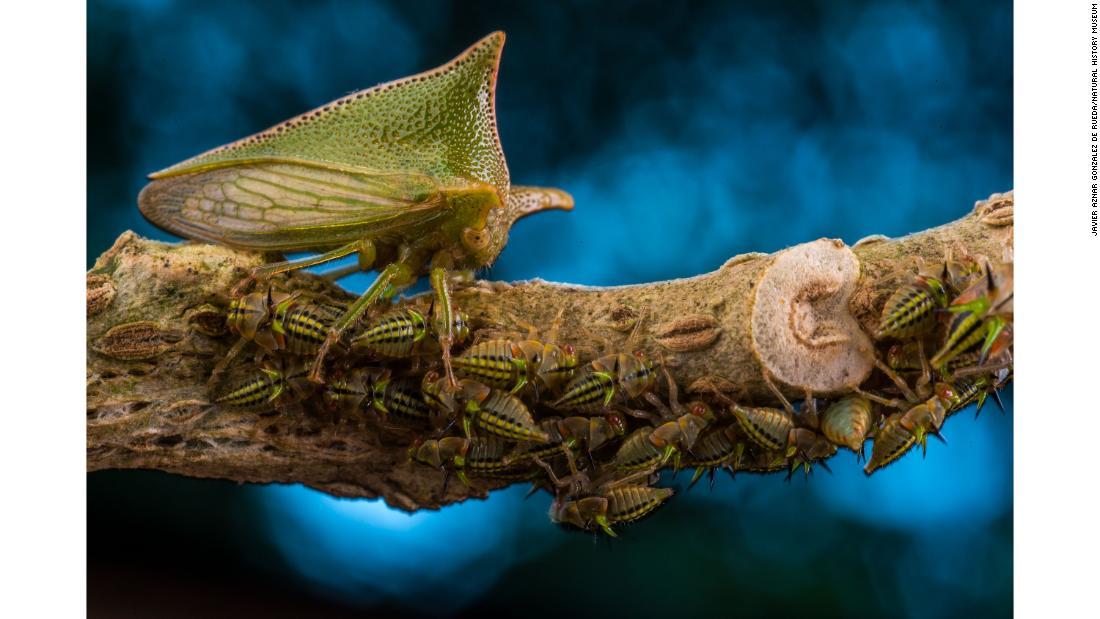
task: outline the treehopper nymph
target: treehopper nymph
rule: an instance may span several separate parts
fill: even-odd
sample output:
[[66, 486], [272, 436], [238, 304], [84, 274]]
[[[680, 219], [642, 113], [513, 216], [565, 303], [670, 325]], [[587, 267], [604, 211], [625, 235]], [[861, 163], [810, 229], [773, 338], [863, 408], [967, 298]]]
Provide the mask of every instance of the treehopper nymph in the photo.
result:
[[236, 289], [237, 294], [259, 279], [357, 254], [359, 270], [379, 269], [375, 283], [335, 321], [313, 364], [310, 379], [320, 382], [323, 359], [331, 346], [372, 304], [389, 298], [430, 272], [436, 298], [431, 325], [439, 337], [448, 377], [452, 379], [449, 353], [454, 339], [449, 282], [455, 271], [470, 271], [489, 266], [504, 248], [511, 225], [523, 216], [546, 209], [572, 209], [572, 196], [558, 189], [512, 186], [498, 135], [495, 114], [495, 87], [505, 33], [497, 32], [485, 37], [447, 64], [430, 71], [354, 93], [257, 134], [210, 151], [153, 174], [138, 198], [140, 210], [155, 225], [184, 237], [246, 250], [320, 252], [317, 256], [259, 266]]

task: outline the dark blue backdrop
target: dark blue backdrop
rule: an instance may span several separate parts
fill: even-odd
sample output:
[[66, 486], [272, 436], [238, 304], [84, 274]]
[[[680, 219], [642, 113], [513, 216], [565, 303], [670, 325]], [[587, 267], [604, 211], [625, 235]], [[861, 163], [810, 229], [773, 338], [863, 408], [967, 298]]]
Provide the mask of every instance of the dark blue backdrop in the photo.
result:
[[[489, 277], [506, 280], [534, 277], [588, 284], [624, 284], [709, 272], [735, 253], [775, 250], [826, 235], [853, 242], [870, 233], [898, 235], [957, 219], [978, 199], [1012, 187], [1012, 22], [1009, 2], [529, 2], [192, 2], [101, 0], [89, 2], [89, 113], [88, 265], [125, 229], [169, 239], [141, 219], [134, 202], [146, 173], [268, 126], [354, 90], [433, 67], [495, 28], [508, 32], [498, 96], [500, 130], [514, 181], [563, 187], [574, 194], [578, 208], [522, 221]], [[868, 481], [847, 452], [807, 483], [747, 476], [693, 489], [607, 547], [546, 523], [547, 495], [524, 501], [519, 488], [437, 512], [407, 516], [374, 502], [337, 500], [297, 487], [249, 487], [148, 473], [98, 473], [89, 477], [89, 597], [93, 609], [154, 608], [163, 613], [209, 604], [300, 615], [305, 609], [363, 607], [403, 614], [523, 609], [539, 616], [565, 612], [790, 615], [998, 616], [1011, 613], [1012, 419], [994, 414], [955, 416], [945, 429], [950, 445], [932, 444], [925, 460], [916, 452]], [[156, 606], [151, 592], [174, 596], [183, 606]]]

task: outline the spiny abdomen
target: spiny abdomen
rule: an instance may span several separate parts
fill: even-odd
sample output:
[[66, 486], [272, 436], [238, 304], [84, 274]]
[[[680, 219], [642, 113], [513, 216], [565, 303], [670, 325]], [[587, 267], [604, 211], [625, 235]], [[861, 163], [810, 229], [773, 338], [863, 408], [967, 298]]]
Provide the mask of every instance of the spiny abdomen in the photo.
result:
[[225, 393], [214, 400], [216, 404], [244, 411], [266, 411], [274, 408], [273, 402], [283, 390], [283, 380], [281, 374], [272, 370], [261, 370], [230, 387]]
[[475, 476], [486, 477], [509, 478], [526, 474], [529, 470], [505, 463], [505, 456], [506, 446], [503, 440], [493, 437], [475, 437], [470, 440], [470, 446], [466, 456], [466, 468]]
[[356, 337], [352, 343], [353, 350], [358, 353], [369, 353], [382, 356], [398, 358], [412, 356], [417, 343], [423, 339], [427, 333], [427, 323], [423, 315], [412, 309], [387, 314], [366, 328], [363, 333]]
[[731, 457], [736, 452], [736, 444], [730, 437], [727, 428], [717, 428], [704, 434], [688, 453], [685, 462], [686, 466], [703, 467], [714, 467], [723, 463]]
[[914, 282], [902, 286], [891, 295], [884, 306], [876, 338], [892, 337], [900, 339], [907, 339], [928, 333], [935, 326], [935, 310], [944, 306], [944, 300], [942, 284], [934, 278], [919, 278]]
[[610, 524], [634, 521], [641, 518], [654, 510], [673, 495], [673, 491], [669, 488], [654, 488], [646, 486], [624, 486], [610, 491], [606, 496], [608, 503], [607, 518]]
[[285, 335], [286, 351], [296, 355], [311, 355], [317, 353], [327, 338], [332, 321], [328, 313], [304, 304], [296, 304], [283, 314], [277, 317], [279, 327]]
[[948, 329], [945, 343], [932, 359], [932, 366], [938, 370], [946, 369], [947, 363], [960, 356], [977, 349], [985, 339], [987, 324], [975, 313], [968, 311], [963, 311], [954, 316]]
[[752, 441], [767, 450], [782, 450], [786, 448], [789, 440], [790, 432], [794, 427], [793, 421], [781, 410], [762, 407], [747, 407], [736, 405], [732, 409], [741, 428]]
[[532, 441], [542, 443], [549, 442], [549, 435], [537, 426], [530, 412], [520, 399], [503, 391], [494, 390], [486, 400], [479, 405], [476, 422], [482, 428], [492, 434], [505, 438], [518, 441]]
[[652, 444], [648, 437], [653, 431], [653, 427], [643, 427], [630, 434], [623, 442], [615, 456], [613, 462], [614, 467], [623, 471], [645, 470], [655, 466], [662, 460], [663, 452]]
[[567, 410], [575, 410], [583, 412], [598, 412], [604, 409], [604, 404], [615, 391], [615, 378], [607, 372], [589, 370], [569, 382], [562, 397], [553, 404], [553, 408]]
[[519, 380], [519, 370], [510, 340], [498, 339], [481, 342], [470, 347], [460, 355], [452, 360], [453, 367], [466, 375], [476, 378], [488, 385], [499, 388], [512, 388]]
[[416, 424], [423, 424], [429, 422], [433, 412], [430, 406], [424, 401], [421, 391], [419, 381], [412, 379], [397, 379], [376, 386], [373, 403], [377, 410], [396, 420]]
[[901, 420], [904, 413], [897, 413], [887, 418], [883, 425], [876, 433], [874, 439], [871, 457], [863, 471], [868, 475], [900, 458], [916, 443], [916, 437], [902, 425]]
[[872, 406], [870, 400], [858, 394], [851, 394], [842, 398], [828, 407], [821, 417], [821, 429], [826, 438], [838, 445], [844, 445], [856, 452], [860, 452], [867, 433], [871, 429], [872, 417]]

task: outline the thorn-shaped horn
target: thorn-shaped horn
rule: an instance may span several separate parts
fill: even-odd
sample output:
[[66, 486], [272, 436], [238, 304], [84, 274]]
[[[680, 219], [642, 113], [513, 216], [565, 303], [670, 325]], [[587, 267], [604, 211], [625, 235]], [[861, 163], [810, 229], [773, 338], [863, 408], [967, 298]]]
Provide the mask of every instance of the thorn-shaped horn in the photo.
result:
[[532, 214], [548, 210], [572, 210], [574, 206], [574, 201], [571, 195], [561, 189], [527, 186], [511, 186], [505, 204], [508, 217], [512, 222]]

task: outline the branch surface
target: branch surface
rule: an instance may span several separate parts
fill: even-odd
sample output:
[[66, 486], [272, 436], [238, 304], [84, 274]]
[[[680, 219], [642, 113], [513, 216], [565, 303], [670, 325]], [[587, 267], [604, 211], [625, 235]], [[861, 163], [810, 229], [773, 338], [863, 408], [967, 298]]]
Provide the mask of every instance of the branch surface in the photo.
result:
[[[942, 262], [947, 251], [988, 260], [994, 267], [1013, 261], [1013, 200], [1011, 192], [977, 202], [970, 214], [949, 224], [899, 238], [869, 237], [850, 247], [837, 240], [822, 239], [774, 253], [734, 256], [714, 272], [690, 278], [648, 284], [606, 288], [582, 287], [536, 280], [511, 284], [481, 281], [455, 291], [455, 302], [483, 335], [536, 333], [577, 347], [585, 359], [609, 351], [640, 349], [663, 361], [678, 384], [692, 392], [721, 391], [740, 401], [770, 401], [764, 377], [769, 374], [790, 396], [843, 394], [862, 383], [871, 373], [875, 351], [870, 335], [886, 297], [896, 288], [890, 275]], [[230, 290], [263, 256], [197, 243], [167, 244], [143, 239], [127, 231], [98, 260], [87, 276], [87, 470], [118, 468], [155, 469], [183, 475], [265, 483], [302, 483], [340, 497], [384, 497], [388, 504], [405, 510], [432, 509], [507, 485], [508, 481], [473, 479], [470, 487], [444, 481], [443, 473], [408, 460], [406, 440], [312, 416], [294, 419], [224, 410], [209, 404], [206, 382], [214, 363], [233, 345], [224, 320]], [[352, 297], [323, 278], [296, 272], [278, 281], [280, 286], [346, 300]], [[399, 301], [426, 310], [431, 299], [422, 295]]]

